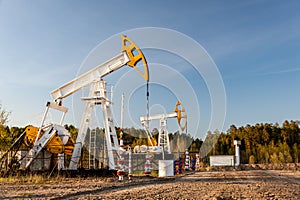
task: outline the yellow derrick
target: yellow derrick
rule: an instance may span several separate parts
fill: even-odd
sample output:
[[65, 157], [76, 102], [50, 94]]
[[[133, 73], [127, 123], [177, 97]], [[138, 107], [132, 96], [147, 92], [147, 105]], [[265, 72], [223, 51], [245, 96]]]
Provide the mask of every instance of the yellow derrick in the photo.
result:
[[[55, 154], [59, 154], [64, 153], [71, 156], [74, 148], [74, 142], [70, 137], [65, 145], [64, 146], [63, 143], [61, 139], [58, 135], [53, 135], [45, 146], [45, 149], [50, 152]], [[28, 126], [26, 129], [27, 142], [31, 145], [34, 145], [35, 140], [38, 133], [39, 128], [32, 126]], [[39, 138], [41, 138], [44, 133], [43, 131], [42, 131]]]

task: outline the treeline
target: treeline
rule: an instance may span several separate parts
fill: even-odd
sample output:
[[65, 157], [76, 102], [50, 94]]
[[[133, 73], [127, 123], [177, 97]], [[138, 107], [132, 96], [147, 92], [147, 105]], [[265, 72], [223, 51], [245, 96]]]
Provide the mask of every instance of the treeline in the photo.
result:
[[0, 124], [0, 151], [6, 151], [12, 145], [14, 141], [16, 141], [19, 136], [24, 132], [25, 128], [14, 127], [8, 128], [10, 127], [6, 126]]
[[[189, 134], [181, 134], [177, 132], [173, 134], [169, 133], [170, 144], [173, 152], [184, 152], [186, 148], [190, 147], [194, 152], [198, 152], [201, 145], [202, 141], [198, 139], [194, 140]], [[150, 141], [149, 141], [145, 130], [141, 129], [130, 128], [126, 128], [122, 130], [123, 134], [123, 140], [125, 145], [129, 145], [132, 149], [133, 148], [138, 145], [150, 145]], [[4, 125], [0, 125], [0, 151], [5, 151], [9, 149], [9, 148], [20, 135], [24, 132], [26, 127], [18, 128], [20, 127], [14, 127], [8, 128], [10, 127]], [[104, 128], [96, 128], [94, 129], [88, 129], [86, 137], [85, 143], [88, 144], [90, 135], [93, 131], [96, 137], [96, 146], [102, 146], [105, 138]], [[77, 136], [78, 132], [78, 128], [73, 125], [64, 125], [65, 129], [69, 131], [71, 137], [75, 143]], [[154, 129], [151, 133], [157, 145], [158, 139], [158, 130]], [[118, 139], [120, 136], [121, 131], [119, 127], [115, 127]]]
[[246, 163], [252, 164], [257, 163], [264, 164], [273, 163], [271, 164], [290, 163], [294, 162], [298, 164], [300, 153], [300, 134], [299, 121], [289, 121], [285, 120], [281, 127], [278, 123], [274, 124], [268, 123], [242, 126], [238, 128], [234, 125], [231, 125], [227, 133], [218, 133], [208, 134], [207, 140], [212, 140], [217, 137], [217, 141], [209, 153], [209, 155], [234, 155], [234, 147], [233, 140], [241, 140], [240, 150], [241, 163], [248, 164]]
[[[293, 162], [298, 163], [300, 158], [300, 132], [299, 121], [285, 121], [281, 126], [277, 123], [273, 124], [269, 123], [242, 126], [237, 128], [235, 125], [231, 125], [228, 131], [224, 133], [216, 131], [212, 133], [208, 131], [204, 144], [201, 139], [192, 137], [188, 134], [181, 134], [177, 132], [169, 135], [170, 143], [172, 152], [184, 152], [187, 147], [192, 155], [200, 152], [204, 162], [208, 162], [209, 155], [235, 155], [233, 140], [240, 140], [241, 142], [240, 148], [241, 162], [245, 164], [250, 163], [279, 163], [289, 163]], [[13, 127], [9, 128], [7, 125], [0, 124], [0, 151], [4, 151], [8, 149], [13, 142], [24, 132], [25, 128]], [[127, 128], [123, 130], [123, 137], [125, 145], [130, 145], [132, 149], [137, 145], [149, 145], [146, 132], [141, 129]], [[65, 128], [70, 132], [73, 139], [75, 142], [77, 136], [78, 130], [74, 125], [65, 125]], [[97, 141], [102, 142], [104, 139], [104, 128], [98, 128], [93, 131], [97, 131]], [[152, 134], [157, 142], [158, 140], [158, 129], [153, 129]], [[120, 136], [120, 129], [116, 128], [118, 137]]]

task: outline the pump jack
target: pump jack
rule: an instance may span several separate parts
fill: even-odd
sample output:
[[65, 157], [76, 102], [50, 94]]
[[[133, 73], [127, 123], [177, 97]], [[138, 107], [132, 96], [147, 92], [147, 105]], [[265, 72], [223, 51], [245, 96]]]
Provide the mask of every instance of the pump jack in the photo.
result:
[[[64, 169], [64, 163], [63, 154], [66, 153], [72, 155], [68, 169], [73, 170], [77, 169], [81, 154], [82, 149], [93, 110], [96, 105], [101, 105], [103, 113], [103, 117], [108, 158], [109, 160], [109, 169], [115, 169], [115, 162], [114, 157], [118, 152], [119, 146], [111, 110], [111, 102], [108, 98], [106, 88], [106, 82], [103, 78], [114, 71], [119, 69], [126, 65], [134, 68], [148, 83], [149, 79], [149, 75], [147, 62], [142, 52], [138, 46], [126, 36], [122, 35], [122, 52], [118, 55], [98, 66], [54, 90], [50, 94], [54, 102], [47, 102], [45, 113], [39, 128], [31, 126], [26, 130], [27, 140], [29, 137], [29, 142], [34, 146], [28, 153], [25, 158], [27, 161], [24, 167], [28, 168], [32, 162], [37, 156], [42, 149], [48, 146], [47, 150], [54, 152], [58, 154], [58, 169]], [[62, 106], [63, 99], [73, 94], [83, 88], [90, 85], [89, 97], [80, 98], [86, 103], [74, 148], [69, 133], [62, 125], [65, 116], [68, 110], [68, 108]], [[49, 110], [51, 108], [60, 111], [63, 113], [59, 124], [44, 124]], [[143, 71], [136, 67], [139, 62], [142, 62], [143, 66]], [[59, 145], [54, 145], [50, 146], [55, 140]]]
[[[149, 142], [150, 142], [151, 146], [154, 146], [153, 137], [153, 136], [149, 130], [148, 123], [149, 121], [154, 120], [160, 120], [160, 124], [158, 140], [158, 145], [159, 151], [164, 151], [170, 154], [171, 152], [167, 126], [167, 119], [170, 118], [176, 118], [179, 126], [182, 131], [186, 130], [187, 122], [187, 118], [186, 111], [182, 104], [178, 101], [177, 100], [174, 112], [165, 114], [159, 114], [151, 116], [144, 116], [140, 117], [140, 120], [147, 133]], [[180, 120], [184, 119], [183, 120], [183, 121]]]

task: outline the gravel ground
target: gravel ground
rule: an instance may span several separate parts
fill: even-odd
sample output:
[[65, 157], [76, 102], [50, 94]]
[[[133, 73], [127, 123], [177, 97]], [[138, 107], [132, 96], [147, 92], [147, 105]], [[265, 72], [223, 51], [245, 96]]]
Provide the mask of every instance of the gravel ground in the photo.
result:
[[0, 185], [0, 198], [3, 199], [300, 199], [300, 171], [295, 172], [280, 170], [250, 170], [248, 171], [205, 172], [191, 172], [184, 175], [167, 178], [159, 178], [133, 177], [132, 181], [125, 180], [122, 182], [117, 181], [117, 178], [87, 178], [63, 179], [63, 181], [44, 184], [8, 185]]

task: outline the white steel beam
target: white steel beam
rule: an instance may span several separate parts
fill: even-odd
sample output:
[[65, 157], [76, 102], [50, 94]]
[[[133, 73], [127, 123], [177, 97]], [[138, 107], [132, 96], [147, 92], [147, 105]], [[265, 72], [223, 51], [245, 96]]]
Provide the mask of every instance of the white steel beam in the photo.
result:
[[125, 65], [129, 62], [129, 58], [126, 52], [122, 52], [122, 53], [116, 56], [108, 61], [104, 63], [99, 65], [93, 69], [85, 73], [69, 82], [58, 88], [49, 93], [54, 101], [61, 99], [62, 99], [70, 95], [71, 95], [77, 91], [90, 84], [91, 82], [99, 80], [107, 75], [112, 72], [120, 68]]
[[144, 116], [140, 117], [140, 120], [141, 122], [154, 120], [158, 120], [170, 118], [175, 118], [177, 117], [177, 113], [175, 112], [173, 113], [163, 114], [159, 114], [147, 117], [148, 116]]

